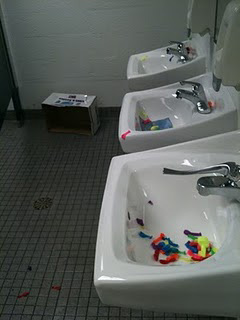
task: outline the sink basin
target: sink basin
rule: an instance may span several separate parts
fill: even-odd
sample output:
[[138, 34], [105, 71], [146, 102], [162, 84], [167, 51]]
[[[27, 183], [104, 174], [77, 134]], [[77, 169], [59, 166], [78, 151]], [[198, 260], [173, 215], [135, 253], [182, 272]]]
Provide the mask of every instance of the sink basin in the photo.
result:
[[[210, 39], [207, 33], [203, 38], [202, 36], [195, 34], [192, 40], [184, 41], [185, 45], [193, 48], [196, 50], [196, 54], [192, 56], [190, 60], [184, 64], [178, 61], [178, 57], [169, 55], [166, 52], [167, 47], [162, 48], [139, 54], [132, 55], [129, 60], [127, 70], [127, 76], [129, 87], [132, 91], [144, 90], [163, 86], [196, 76], [205, 73], [208, 67], [209, 51]], [[176, 47], [176, 45], [171, 45], [171, 47]]]
[[[222, 86], [220, 92], [215, 92], [212, 87], [212, 73], [205, 74], [191, 79], [191, 80], [202, 84], [206, 94], [207, 100], [214, 103], [213, 111], [209, 114], [200, 114], [196, 109], [193, 103], [185, 99], [176, 99], [175, 94], [176, 90], [182, 87], [177, 83], [164, 87], [148, 90], [130, 93], [126, 94], [123, 100], [119, 123], [119, 140], [122, 147], [123, 151], [127, 153], [147, 150], [187, 141], [231, 131], [237, 129], [237, 110], [232, 97], [229, 92], [227, 87]], [[172, 125], [164, 130], [150, 131], [144, 131], [140, 123], [139, 112], [144, 109], [152, 122], [163, 119], [169, 119]], [[191, 90], [191, 86], [184, 86], [184, 89]], [[121, 136], [126, 132], [130, 133], [125, 137]]]
[[[200, 175], [184, 176], [171, 176], [163, 174], [163, 167], [186, 170], [192, 170], [229, 161], [240, 163], [240, 151], [239, 147], [240, 131], [229, 133], [154, 150], [116, 157], [111, 162], [101, 210], [96, 251], [94, 281], [99, 296], [103, 303], [111, 305], [138, 308], [155, 311], [213, 315], [236, 317], [240, 315], [239, 295], [240, 263], [240, 204], [221, 196], [200, 196], [196, 189], [196, 183]], [[140, 238], [139, 231], [156, 238], [162, 231], [183, 249], [186, 241], [185, 229], [201, 233], [209, 238], [213, 244], [219, 251], [207, 259], [200, 262], [192, 263], [177, 261], [167, 265], [163, 265], [153, 259], [153, 251], [150, 239]], [[135, 223], [137, 218], [144, 220], [144, 229]]]
[[[184, 177], [180, 176], [168, 176], [162, 174], [162, 166], [154, 161], [149, 166], [143, 165], [142, 161], [137, 161], [129, 166], [130, 173], [129, 178], [127, 196], [127, 210], [130, 217], [130, 221], [135, 221], [141, 218], [144, 222], [144, 233], [152, 235], [154, 239], [162, 232], [176, 242], [180, 248], [185, 248], [185, 244], [188, 240], [185, 234], [183, 233], [184, 229], [200, 231], [212, 241], [215, 247], [220, 248], [224, 241], [226, 234], [226, 216], [223, 215], [223, 210], [228, 210], [229, 203], [226, 199], [219, 197], [201, 197], [198, 193], [196, 187], [196, 181], [201, 176], [197, 175]], [[155, 265], [159, 266], [159, 262], [154, 261], [152, 257], [154, 252], [147, 241], [136, 235], [141, 229], [131, 222], [127, 226], [127, 234], [126, 251], [128, 254], [128, 258], [134, 262], [145, 265]], [[179, 167], [185, 171], [193, 162], [196, 167], [204, 167], [207, 163], [193, 160], [186, 165], [185, 159], [179, 159]], [[176, 167], [176, 160], [170, 156], [164, 159], [165, 166], [171, 166]], [[186, 265], [185, 262], [179, 261], [173, 265]], [[161, 267], [172, 267], [172, 265], [164, 265]], [[175, 196], [169, 196], [169, 192]], [[149, 204], [150, 200], [154, 205]], [[129, 246], [131, 250], [128, 250]]]
[[[164, 71], [175, 67], [178, 66], [178, 59], [175, 55], [170, 62], [170, 55], [166, 54], [166, 50], [164, 47], [163, 49], [155, 50], [145, 54], [147, 56], [142, 55], [138, 61], [138, 73], [141, 74], [147, 74], [152, 73], [152, 74]], [[141, 57], [142, 57], [143, 60], [141, 60]]]
[[141, 99], [137, 101], [136, 105], [135, 114], [135, 131], [142, 131], [139, 121], [138, 114], [143, 106], [145, 110], [149, 117], [152, 121], [156, 121], [159, 119], [169, 118], [173, 124], [173, 128], [180, 127], [188, 124], [192, 122], [198, 115], [194, 110], [192, 103], [186, 100], [181, 100], [176, 98], [172, 96], [173, 92], [172, 89], [168, 91], [163, 92], [166, 93], [166, 96], [161, 95], [161, 97], [158, 93], [155, 95], [150, 95]]

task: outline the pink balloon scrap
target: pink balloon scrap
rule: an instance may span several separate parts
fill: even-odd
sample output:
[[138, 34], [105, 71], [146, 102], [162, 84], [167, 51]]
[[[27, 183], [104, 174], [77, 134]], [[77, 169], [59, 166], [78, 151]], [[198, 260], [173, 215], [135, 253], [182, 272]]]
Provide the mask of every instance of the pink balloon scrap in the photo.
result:
[[131, 132], [129, 129], [128, 131], [122, 134], [121, 137], [123, 140], [126, 140], [127, 134], [128, 136]]

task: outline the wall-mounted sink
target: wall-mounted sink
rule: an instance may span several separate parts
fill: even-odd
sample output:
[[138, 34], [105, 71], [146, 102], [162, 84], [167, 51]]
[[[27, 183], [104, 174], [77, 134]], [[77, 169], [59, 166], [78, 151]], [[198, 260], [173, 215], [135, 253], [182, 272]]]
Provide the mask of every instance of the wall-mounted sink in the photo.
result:
[[[208, 65], [210, 45], [210, 38], [208, 34], [203, 37], [195, 34], [192, 40], [183, 42], [185, 45], [194, 49], [196, 53], [190, 56], [190, 60], [183, 64], [184, 63], [179, 62], [177, 57], [172, 55], [167, 54], [167, 47], [162, 48], [138, 54], [132, 55], [129, 60], [127, 70], [127, 76], [129, 87], [132, 91], [144, 90], [158, 87], [170, 84], [202, 74], [206, 72]], [[172, 47], [176, 47], [176, 45], [169, 45]]]
[[[163, 168], [167, 167], [184, 170], [192, 170], [228, 161], [234, 161], [240, 165], [240, 151], [239, 147], [240, 131], [234, 132], [180, 144], [164, 148], [117, 157], [113, 159], [110, 168], [102, 205], [99, 227], [96, 253], [94, 282], [98, 293], [103, 303], [112, 305], [170, 312], [227, 316], [235, 317], [240, 315], [239, 297], [240, 261], [240, 204], [223, 196], [200, 196], [196, 188], [196, 183], [200, 175], [182, 176], [163, 175]], [[211, 239], [212, 244], [220, 250], [206, 260], [190, 263], [177, 261], [167, 265], [163, 265], [153, 259], [152, 240], [163, 232], [183, 249], [186, 241], [185, 229], [199, 232]], [[154, 238], [151, 239], [139, 237], [139, 231]], [[144, 222], [144, 228], [136, 224], [136, 218]]]
[[[212, 87], [212, 73], [205, 74], [191, 79], [191, 80], [202, 84], [204, 88], [207, 100], [214, 105], [211, 114], [200, 114], [192, 102], [185, 99], [177, 99], [175, 96], [177, 89], [181, 88], [180, 82], [168, 86], [154, 89], [130, 93], [126, 94], [123, 100], [119, 123], [119, 138], [123, 151], [128, 153], [152, 149], [209, 136], [235, 130], [237, 129], [237, 109], [229, 92], [227, 87], [222, 86], [220, 92], [215, 92]], [[172, 125], [165, 129], [154, 131], [145, 131], [141, 125], [141, 121], [139, 115], [142, 109], [144, 109], [149, 118], [153, 122], [163, 119], [167, 120]], [[189, 87], [184, 86], [184, 89], [192, 90], [190, 84]], [[126, 132], [130, 133], [125, 137], [122, 135]]]

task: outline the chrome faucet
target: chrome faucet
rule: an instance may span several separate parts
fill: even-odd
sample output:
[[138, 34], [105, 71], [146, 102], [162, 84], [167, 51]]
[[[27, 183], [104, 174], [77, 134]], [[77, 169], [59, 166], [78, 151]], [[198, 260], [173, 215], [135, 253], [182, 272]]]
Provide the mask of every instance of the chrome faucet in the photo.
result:
[[174, 55], [178, 57], [178, 62], [186, 63], [189, 59], [188, 51], [184, 44], [184, 43], [177, 41], [170, 41], [170, 44], [177, 44], [177, 49], [175, 48], [168, 47], [166, 51], [168, 55], [169, 54]]
[[217, 165], [211, 166], [196, 170], [188, 171], [175, 170], [167, 168], [164, 168], [163, 171], [164, 174], [176, 175], [187, 175], [207, 173], [221, 174], [216, 176], [212, 176], [202, 177], [197, 180], [197, 189], [200, 195], [204, 196], [213, 195], [218, 195], [226, 197], [232, 200], [236, 200], [240, 202], [240, 189], [237, 183], [240, 179], [240, 166], [233, 162], [228, 162]]
[[192, 91], [182, 89], [178, 89], [175, 94], [177, 99], [186, 99], [192, 102], [196, 107], [198, 112], [202, 114], [208, 114], [212, 112], [212, 110], [208, 103], [203, 86], [201, 84], [197, 82], [187, 81], [181, 81], [180, 83], [181, 85], [190, 84], [192, 87]]

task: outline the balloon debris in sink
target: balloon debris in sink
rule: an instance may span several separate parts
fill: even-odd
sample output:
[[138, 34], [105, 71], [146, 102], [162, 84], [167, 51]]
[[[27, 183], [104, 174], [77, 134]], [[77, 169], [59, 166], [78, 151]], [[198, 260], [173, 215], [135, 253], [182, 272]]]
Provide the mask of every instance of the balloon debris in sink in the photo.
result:
[[147, 60], [148, 58], [148, 56], [146, 55], [142, 55], [144, 56], [140, 57], [140, 61], [143, 62]]
[[[202, 236], [202, 232], [192, 232], [188, 230], [184, 230], [184, 234], [190, 239], [185, 243], [186, 251], [181, 251], [178, 244], [173, 241], [163, 233], [162, 233], [150, 242], [150, 246], [154, 251], [153, 256], [153, 260], [163, 265], [169, 264], [174, 262], [181, 261], [185, 263], [196, 263], [204, 260], [210, 257], [216, 253], [218, 249], [214, 247], [213, 243], [209, 241], [208, 237]], [[153, 237], [145, 228], [143, 219], [137, 218], [137, 219], [128, 221], [129, 233], [134, 238], [139, 237], [145, 239], [145, 241], [150, 241]], [[134, 246], [131, 245], [131, 251], [134, 250]], [[144, 229], [145, 232], [139, 230], [139, 228]], [[166, 256], [166, 259], [163, 259], [163, 256]]]
[[141, 226], [144, 226], [143, 220], [138, 218], [136, 219], [137, 223]]
[[176, 252], [175, 254], [173, 254], [170, 256], [166, 258], [166, 260], [161, 259], [158, 261], [162, 264], [169, 264], [170, 262], [174, 262], [178, 260], [179, 260], [179, 256]]
[[142, 131], [156, 131], [166, 129], [173, 128], [173, 125], [169, 117], [163, 119], [157, 120], [151, 120], [146, 112], [144, 107], [141, 107], [138, 113], [140, 125]]
[[188, 235], [197, 236], [202, 236], [202, 233], [201, 232], [197, 233], [196, 232], [194, 233], [195, 232], [190, 232], [190, 231], [185, 229], [184, 232], [184, 234], [188, 236]]
[[189, 249], [192, 253], [196, 253], [197, 255], [198, 251], [198, 247], [197, 248], [198, 245], [197, 243], [197, 246], [194, 246], [194, 243], [189, 241], [184, 245], [188, 248], [186, 249]]
[[193, 261], [201, 261], [210, 257], [215, 254], [218, 250], [216, 247], [214, 247], [207, 237], [203, 236], [194, 237], [194, 238], [196, 239], [192, 239], [193, 237], [193, 236], [191, 236], [191, 239], [192, 241], [188, 241], [185, 245], [188, 249], [187, 254], [191, 257]]
[[[178, 250], [179, 245], [175, 243], [169, 238], [166, 237], [164, 233], [161, 233], [159, 237], [155, 238], [152, 242], [151, 245], [154, 250], [153, 259], [156, 261], [158, 261], [162, 264], [168, 264], [179, 260], [179, 254], [184, 254], [185, 256], [185, 252], [182, 252]], [[159, 256], [160, 254], [165, 255], [167, 256], [166, 260], [161, 259], [159, 260]]]
[[[169, 257], [165, 260], [160, 259], [159, 262], [162, 264], [167, 264], [171, 262], [174, 262], [180, 259], [181, 260], [187, 262], [192, 262], [201, 261], [210, 257], [218, 251], [218, 249], [214, 247], [207, 237], [203, 237], [201, 233], [194, 233], [185, 229], [184, 234], [188, 236], [192, 241], [188, 241], [185, 245], [187, 249], [187, 253], [179, 250], [179, 245], [175, 243], [169, 238], [168, 238], [161, 232], [160, 236], [153, 240], [151, 244], [152, 247], [155, 251], [153, 255], [153, 260], [158, 261], [160, 253]], [[179, 256], [181, 255], [188, 255], [189, 258]], [[194, 234], [197, 235], [199, 236], [194, 236]]]
[[145, 121], [144, 122], [141, 118], [140, 120], [140, 123], [142, 131], [156, 131], [166, 129], [173, 128], [173, 125], [169, 117], [166, 118], [157, 120], [153, 121], [152, 121], [149, 119]]
[[154, 246], [162, 240], [164, 239], [165, 235], [162, 233], [161, 232], [160, 236], [154, 239], [151, 245], [152, 245], [153, 249], [154, 247]]

